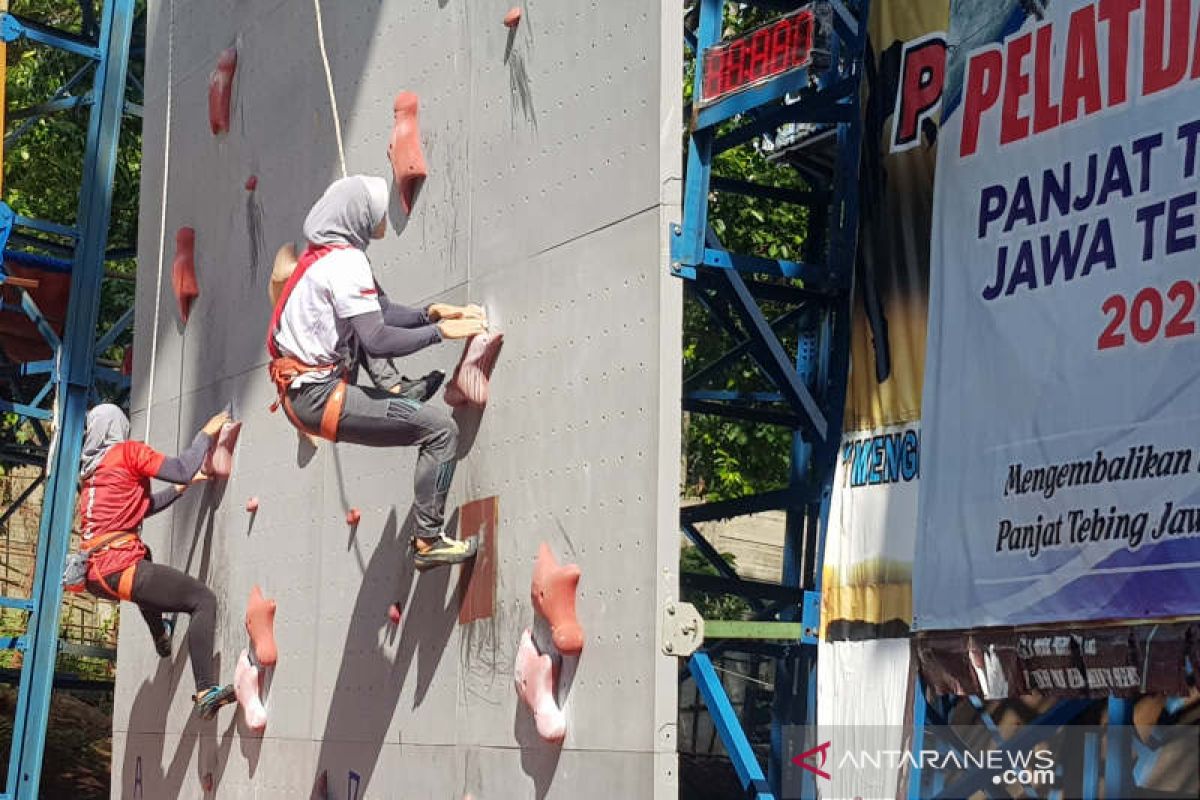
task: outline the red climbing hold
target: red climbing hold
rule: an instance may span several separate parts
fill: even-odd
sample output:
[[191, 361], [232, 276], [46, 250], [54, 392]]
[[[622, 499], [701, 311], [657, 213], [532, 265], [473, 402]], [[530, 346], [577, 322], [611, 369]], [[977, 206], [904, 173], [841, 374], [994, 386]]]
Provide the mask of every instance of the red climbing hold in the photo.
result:
[[200, 780], [203, 792], [212, 792], [215, 786], [214, 778], [212, 773], [205, 773]]
[[512, 7], [506, 14], [503, 20], [503, 24], [510, 29], [515, 28], [519, 25], [522, 17], [522, 11], [520, 7]]
[[472, 405], [483, 406], [487, 404], [489, 393], [489, 380], [503, 344], [503, 334], [498, 332], [489, 332], [474, 336], [469, 340], [453, 376], [449, 382], [444, 393], [445, 401], [452, 406]]
[[131, 344], [125, 348], [120, 371], [122, 375], [128, 377], [132, 375], [134, 363], [133, 360], [133, 348]]
[[260, 671], [250, 660], [248, 650], [243, 648], [238, 658], [234, 673], [234, 689], [238, 702], [242, 709], [247, 726], [251, 731], [259, 733], [266, 729], [267, 722], [267, 712], [261, 700], [260, 694], [261, 690]]
[[186, 326], [193, 302], [199, 296], [199, 289], [196, 277], [194, 256], [195, 244], [195, 230], [190, 227], [181, 227], [176, 233], [176, 252], [173, 264], [172, 279], [174, 292], [178, 302], [181, 320]]
[[248, 603], [245, 621], [245, 626], [250, 638], [256, 661], [260, 666], [274, 666], [277, 661], [277, 649], [273, 629], [273, 623], [277, 605], [275, 601], [265, 599], [259, 587], [255, 585], [252, 589]]
[[208, 102], [210, 126], [214, 135], [230, 130], [230, 111], [233, 80], [238, 58], [236, 48], [230, 48], [220, 53], [215, 70], [210, 73]]
[[358, 525], [361, 519], [361, 512], [356, 508], [350, 508], [346, 514], [346, 521], [347, 525], [352, 526]]
[[540, 546], [531, 584], [531, 597], [535, 610], [550, 623], [554, 645], [564, 654], [577, 655], [581, 652], [584, 640], [583, 632], [576, 616], [576, 588], [581, 575], [581, 569], [575, 564], [559, 565], [547, 544], [543, 542]]
[[207, 454], [202, 468], [203, 472], [211, 478], [226, 479], [232, 474], [233, 454], [242, 426], [242, 422], [230, 422], [223, 425]]
[[245, 185], [245, 190], [252, 192], [256, 190], [258, 183], [258, 179], [256, 175], [252, 175], [247, 178]]
[[394, 603], [389, 606], [388, 613], [389, 621], [395, 625], [399, 625], [402, 617], [402, 612], [398, 603]]
[[257, 512], [259, 508], [259, 499], [256, 497], [252, 497], [247, 500], [245, 507], [247, 512], [253, 514]]
[[518, 694], [533, 714], [539, 736], [549, 742], [562, 742], [566, 733], [566, 720], [554, 697], [554, 674], [553, 661], [549, 655], [539, 654], [532, 639], [531, 631], [527, 628], [523, 632], [517, 652], [514, 670], [514, 682]]
[[405, 213], [410, 214], [417, 195], [427, 176], [427, 168], [421, 145], [418, 115], [419, 99], [415, 93], [405, 91], [398, 94], [394, 101], [394, 126], [389, 140], [388, 154], [393, 170], [394, 181], [400, 192], [400, 197]]

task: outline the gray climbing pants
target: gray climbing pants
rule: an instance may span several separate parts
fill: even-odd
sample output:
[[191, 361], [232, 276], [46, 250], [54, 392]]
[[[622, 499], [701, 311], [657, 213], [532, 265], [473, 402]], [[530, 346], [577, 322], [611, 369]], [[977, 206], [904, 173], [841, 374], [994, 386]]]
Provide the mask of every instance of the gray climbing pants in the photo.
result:
[[[374, 388], [348, 386], [338, 428], [338, 441], [374, 447], [415, 446], [419, 448], [414, 477], [414, 509], [418, 538], [437, 538], [444, 524], [446, 499], [455, 472], [458, 429], [453, 417], [441, 409]], [[312, 429], [318, 428], [326, 401], [337, 382], [328, 380], [289, 390], [289, 397], [297, 417]]]

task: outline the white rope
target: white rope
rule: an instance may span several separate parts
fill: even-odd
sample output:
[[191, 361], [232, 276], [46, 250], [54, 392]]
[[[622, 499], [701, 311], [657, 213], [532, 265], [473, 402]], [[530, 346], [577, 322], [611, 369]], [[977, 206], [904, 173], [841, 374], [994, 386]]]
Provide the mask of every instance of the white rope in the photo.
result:
[[172, 91], [173, 75], [173, 46], [174, 24], [173, 0], [168, 0], [168, 42], [167, 77], [165, 107], [166, 120], [164, 138], [162, 188], [160, 206], [160, 235], [155, 290], [154, 311], [151, 332], [151, 346], [148, 384], [145, 415], [145, 433], [142, 441], [150, 442], [152, 411], [156, 370], [157, 345], [161, 306], [162, 284], [166, 242], [167, 204], [171, 142]]
[[316, 22], [317, 38], [324, 69], [330, 102], [340, 167], [342, 177], [344, 178], [348, 176], [343, 143], [340, 122], [330, 64], [326, 48], [320, 0], [313, 0]]

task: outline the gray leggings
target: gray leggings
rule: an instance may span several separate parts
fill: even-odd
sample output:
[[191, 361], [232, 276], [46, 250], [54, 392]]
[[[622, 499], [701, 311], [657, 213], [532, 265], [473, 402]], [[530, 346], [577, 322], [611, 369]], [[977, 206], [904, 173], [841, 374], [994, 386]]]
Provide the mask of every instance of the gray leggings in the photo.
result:
[[[418, 446], [419, 450], [414, 477], [414, 507], [418, 538], [436, 538], [442, 530], [447, 496], [455, 472], [458, 431], [456, 422], [443, 410], [377, 389], [348, 385], [338, 428], [338, 441], [377, 447]], [[328, 397], [337, 382], [327, 381], [289, 390], [289, 397], [297, 417], [313, 430], [317, 429]]]

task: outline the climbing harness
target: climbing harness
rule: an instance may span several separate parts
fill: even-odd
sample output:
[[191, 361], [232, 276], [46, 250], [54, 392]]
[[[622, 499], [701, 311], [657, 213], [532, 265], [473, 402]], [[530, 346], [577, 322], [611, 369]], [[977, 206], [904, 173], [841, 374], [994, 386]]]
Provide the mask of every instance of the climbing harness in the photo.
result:
[[[273, 414], [281, 405], [290, 422], [299, 430], [307, 434], [336, 442], [340, 417], [344, 404], [347, 385], [346, 370], [332, 365], [310, 365], [282, 353], [275, 342], [279, 329], [284, 308], [292, 292], [309, 267], [323, 256], [336, 249], [346, 249], [350, 245], [310, 245], [303, 253], [282, 291], [275, 305], [267, 337], [266, 344], [271, 360], [268, 365], [268, 372], [277, 389], [277, 399], [269, 408]], [[288, 395], [288, 390], [295, 379], [304, 374], [320, 371], [325, 372], [336, 368], [338, 383], [327, 399], [318, 431], [312, 430], [299, 419], [295, 412]]]
[[[87, 557], [87, 567], [86, 580], [100, 587], [113, 598], [126, 601], [132, 601], [132, 589], [137, 566], [145, 557], [147, 549], [136, 532], [117, 531], [109, 533], [83, 545], [83, 552]], [[108, 576], [120, 573], [117, 590], [113, 592], [108, 581]]]

